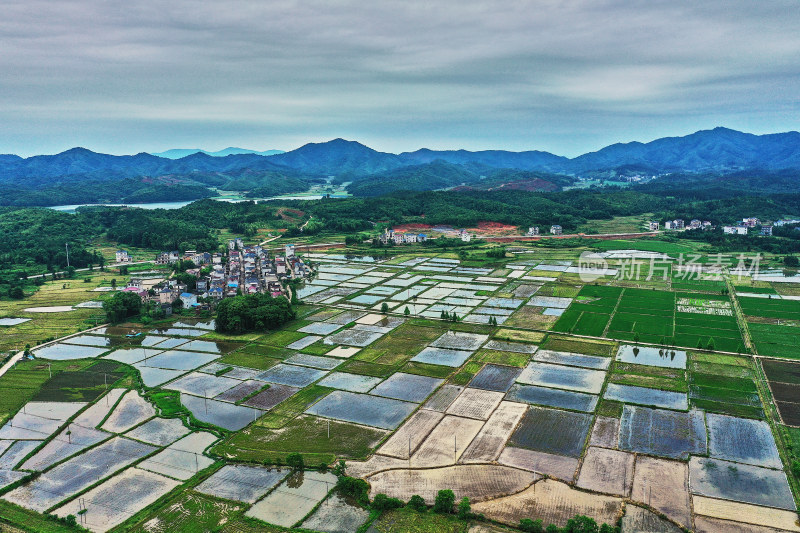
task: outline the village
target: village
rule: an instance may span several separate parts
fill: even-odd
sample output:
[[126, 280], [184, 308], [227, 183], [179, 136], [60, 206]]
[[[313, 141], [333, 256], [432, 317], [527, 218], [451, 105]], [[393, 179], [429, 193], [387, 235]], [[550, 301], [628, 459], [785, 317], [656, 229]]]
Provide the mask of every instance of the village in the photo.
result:
[[[210, 310], [223, 298], [256, 293], [267, 293], [274, 297], [286, 296], [292, 298], [286, 282], [293, 279], [305, 279], [314, 272], [295, 252], [295, 244], [285, 244], [282, 255], [277, 253], [271, 257], [268, 249], [258, 245], [245, 245], [240, 237], [228, 242], [226, 253], [199, 252], [195, 250], [160, 252], [154, 261], [156, 265], [173, 267], [173, 273], [165, 279], [162, 275], [154, 274], [131, 277], [124, 291], [138, 294], [144, 303], [155, 303], [161, 306], [167, 316], [171, 315], [173, 306], [179, 301], [182, 307], [188, 309]], [[127, 250], [118, 250], [115, 255], [116, 263], [121, 266], [132, 263], [132, 257]]]

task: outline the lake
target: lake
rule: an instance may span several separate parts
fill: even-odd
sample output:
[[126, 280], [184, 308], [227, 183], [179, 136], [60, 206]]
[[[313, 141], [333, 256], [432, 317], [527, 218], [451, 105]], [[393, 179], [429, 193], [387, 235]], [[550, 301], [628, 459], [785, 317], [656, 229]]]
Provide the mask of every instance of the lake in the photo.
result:
[[[130, 204], [109, 203], [93, 204], [79, 204], [52, 206], [46, 206], [52, 209], [59, 211], [73, 213], [80, 207], [89, 206], [123, 207], [122, 206], [141, 208], [144, 209], [178, 209], [191, 203], [198, 200], [190, 200], [188, 201], [162, 202]], [[318, 200], [322, 198], [322, 195], [307, 195], [305, 196], [279, 196], [266, 198], [240, 199], [212, 198], [212, 200], [236, 203], [244, 201], [254, 201], [258, 202], [262, 201], [283, 200]], [[331, 194], [332, 198], [338, 197]]]

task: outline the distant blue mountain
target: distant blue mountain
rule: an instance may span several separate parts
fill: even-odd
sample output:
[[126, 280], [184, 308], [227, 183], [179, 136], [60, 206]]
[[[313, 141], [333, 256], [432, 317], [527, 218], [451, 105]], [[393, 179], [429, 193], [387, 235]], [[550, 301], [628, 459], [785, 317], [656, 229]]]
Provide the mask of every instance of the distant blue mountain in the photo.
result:
[[284, 153], [284, 151], [278, 150], [273, 150], [259, 151], [233, 147], [229, 147], [222, 150], [211, 152], [200, 149], [172, 149], [162, 152], [149, 154], [159, 157], [171, 159], [178, 159], [198, 153], [202, 153], [214, 157], [224, 157], [230, 155], [235, 155], [250, 154], [264, 156], [270, 156]]

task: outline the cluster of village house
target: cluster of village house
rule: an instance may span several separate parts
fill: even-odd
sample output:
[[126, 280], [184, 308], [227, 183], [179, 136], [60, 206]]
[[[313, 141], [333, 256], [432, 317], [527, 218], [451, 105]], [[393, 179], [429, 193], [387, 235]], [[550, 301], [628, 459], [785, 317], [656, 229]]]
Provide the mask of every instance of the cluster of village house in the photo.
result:
[[[182, 261], [190, 261], [196, 266], [184, 271], [197, 278], [195, 291], [189, 291], [187, 285], [175, 279], [132, 277], [124, 290], [137, 293], [144, 301], [156, 301], [167, 310], [179, 298], [185, 307], [203, 307], [208, 304], [198, 303], [198, 296], [207, 302], [241, 294], [268, 293], [275, 297], [280, 296], [284, 291], [282, 280], [308, 276], [312, 271], [295, 253], [295, 245], [287, 244], [284, 248], [284, 255], [277, 254], [271, 258], [268, 250], [258, 245], [246, 246], [240, 238], [229, 241], [226, 253], [212, 253], [187, 250], [182, 254], [176, 251], [158, 253], [155, 263], [159, 265], [167, 265]], [[131, 263], [130, 253], [120, 249], [116, 254], [117, 264]]]
[[[385, 229], [379, 238], [382, 243], [385, 244], [392, 242], [396, 244], [419, 243], [428, 240], [428, 235], [420, 233], [419, 234], [408, 232], [399, 232], [392, 229]], [[465, 229], [455, 229], [442, 227], [433, 230], [446, 236], [459, 238], [464, 242], [470, 242], [474, 236]], [[554, 235], [560, 235], [564, 232], [560, 225], [552, 225], [549, 232]], [[526, 236], [536, 236], [540, 235], [539, 227], [530, 227]]]
[[[760, 227], [760, 235], [767, 236], [772, 236], [774, 226], [781, 226], [800, 223], [800, 220], [784, 219], [776, 221], [773, 223], [762, 222], [759, 218], [754, 217], [744, 218], [735, 224], [722, 226], [724, 234], [747, 235], [751, 229]], [[690, 230], [699, 229], [703, 230], [714, 229], [710, 221], [701, 221], [697, 219], [691, 220], [687, 225], [682, 218], [664, 222], [664, 230]], [[658, 231], [660, 228], [660, 222], [652, 221], [648, 223], [650, 231]]]

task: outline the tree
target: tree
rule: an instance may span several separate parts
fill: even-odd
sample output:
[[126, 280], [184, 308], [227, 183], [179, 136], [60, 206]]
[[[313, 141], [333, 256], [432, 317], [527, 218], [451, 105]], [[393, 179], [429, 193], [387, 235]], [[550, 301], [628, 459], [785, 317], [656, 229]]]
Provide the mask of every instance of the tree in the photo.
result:
[[113, 323], [121, 322], [129, 317], [137, 315], [140, 313], [142, 301], [139, 295], [133, 292], [119, 292], [103, 302], [103, 308], [109, 321]]
[[346, 464], [344, 460], [340, 459], [337, 464], [333, 467], [332, 472], [336, 477], [341, 477], [346, 475]]
[[404, 310], [404, 316], [406, 316], [406, 317], [410, 315], [410, 310], [408, 306], [406, 306]]
[[110, 283], [113, 290], [116, 290], [117, 285], [117, 281], [116, 278], [112, 278]]
[[715, 343], [713, 339], [714, 338], [709, 338], [708, 344], [707, 345], [707, 349], [712, 351], [715, 350]]
[[433, 508], [434, 512], [442, 514], [449, 514], [453, 512], [453, 508], [455, 501], [455, 496], [452, 490], [448, 489], [438, 491]]
[[24, 298], [24, 293], [21, 287], [17, 286], [12, 288], [9, 291], [9, 296], [14, 299], [20, 299]]
[[372, 504], [372, 508], [379, 511], [385, 511], [389, 510], [396, 509], [403, 507], [403, 502], [396, 498], [389, 498], [386, 494], [380, 493], [374, 497]]
[[286, 464], [294, 471], [301, 471], [305, 468], [303, 456], [299, 453], [290, 453], [286, 458]]
[[385, 302], [383, 302], [381, 306], [381, 313], [385, 314], [388, 313], [389, 309], [388, 304]]
[[223, 299], [217, 306], [217, 314], [215, 326], [216, 331], [224, 333], [241, 333], [247, 331], [255, 331], [267, 329], [274, 329], [295, 318], [296, 314], [289, 301], [282, 297], [274, 298], [266, 294], [257, 293], [244, 296]]
[[793, 268], [800, 267], [800, 261], [797, 257], [793, 256], [786, 256], [783, 261], [785, 265], [785, 266]]
[[457, 508], [458, 517], [462, 519], [467, 519], [471, 517], [471, 507], [470, 502], [468, 497], [463, 497], [460, 501]]

